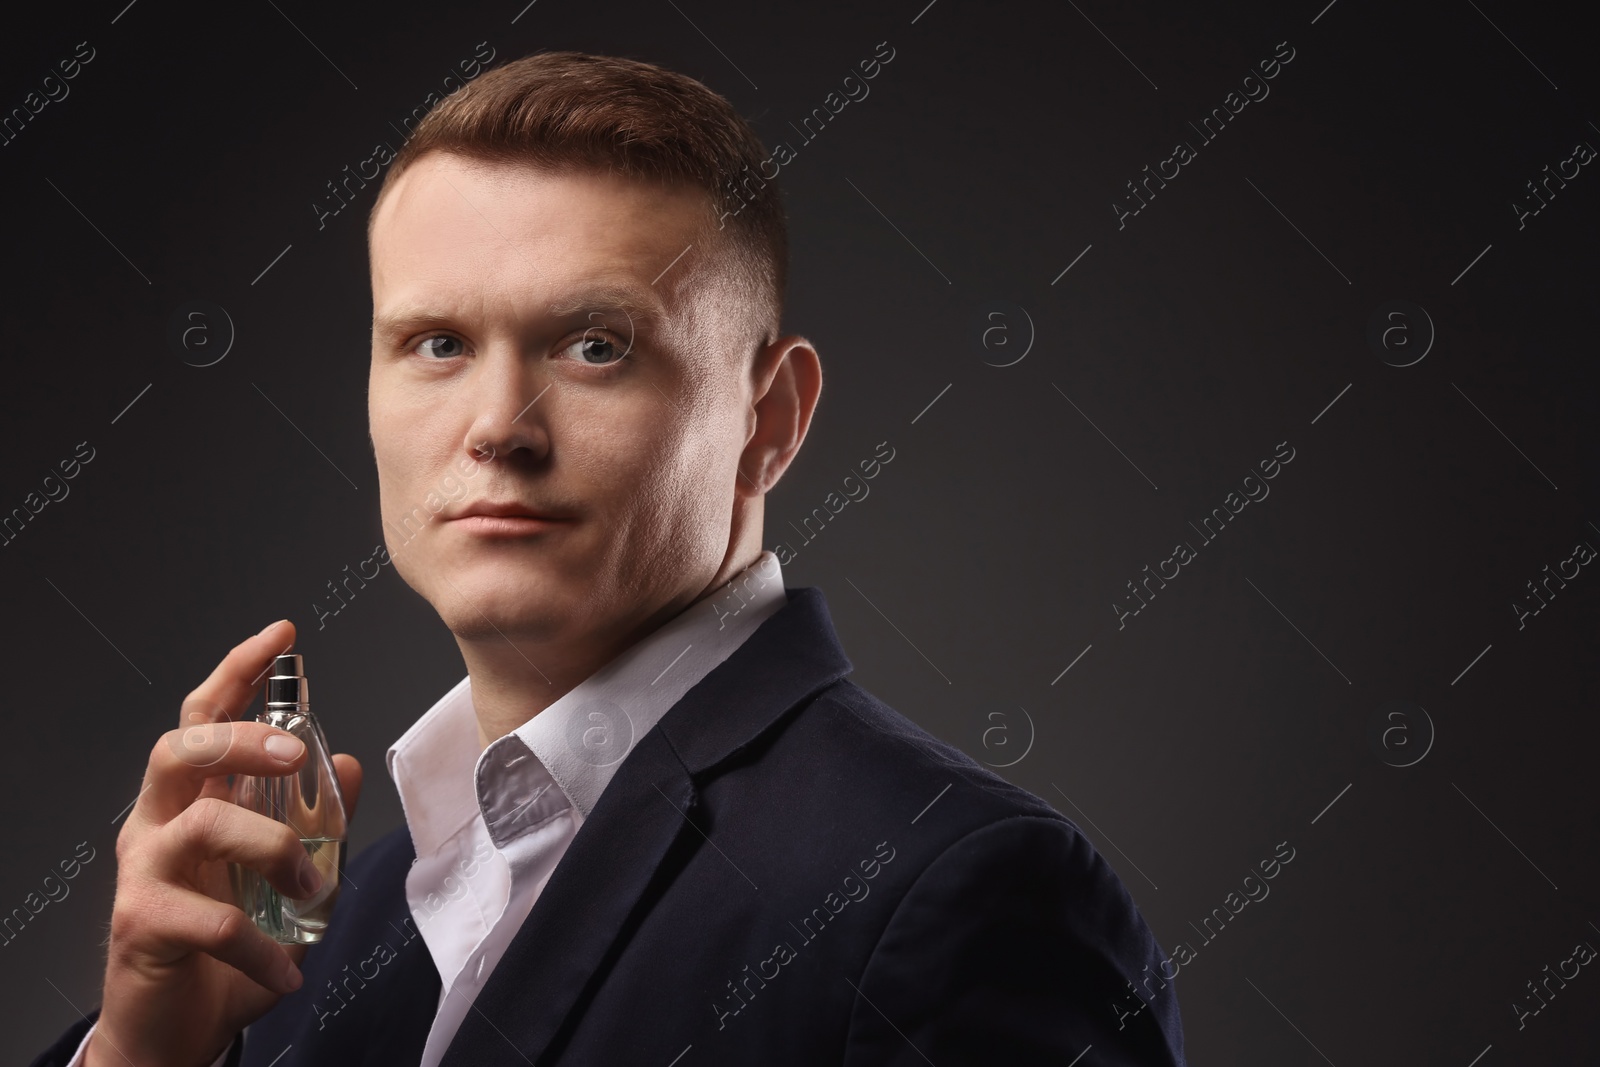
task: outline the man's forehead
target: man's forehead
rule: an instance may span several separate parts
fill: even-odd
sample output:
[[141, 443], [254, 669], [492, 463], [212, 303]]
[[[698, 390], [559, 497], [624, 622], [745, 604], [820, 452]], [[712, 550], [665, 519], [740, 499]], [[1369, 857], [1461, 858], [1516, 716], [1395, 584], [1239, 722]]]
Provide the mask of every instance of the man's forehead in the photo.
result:
[[528, 164], [484, 161], [437, 151], [424, 155], [397, 177], [378, 207], [372, 234], [375, 258], [392, 248], [404, 252], [420, 246], [470, 242], [488, 249], [496, 242], [509, 246], [552, 238], [580, 238], [592, 249], [648, 254], [667, 252], [669, 260], [702, 235], [712, 215], [708, 199], [694, 189], [588, 169], [557, 170]]
[[504, 286], [518, 290], [519, 303], [531, 303], [551, 314], [561, 315], [593, 309], [613, 309], [644, 320], [657, 320], [684, 295], [685, 272], [699, 260], [707, 218], [696, 197], [647, 183], [587, 172], [555, 172], [508, 164], [491, 164], [438, 153], [425, 156], [398, 177], [374, 221], [371, 258], [375, 319], [415, 318], [419, 312], [452, 310], [447, 305], [476, 301], [488, 289]]

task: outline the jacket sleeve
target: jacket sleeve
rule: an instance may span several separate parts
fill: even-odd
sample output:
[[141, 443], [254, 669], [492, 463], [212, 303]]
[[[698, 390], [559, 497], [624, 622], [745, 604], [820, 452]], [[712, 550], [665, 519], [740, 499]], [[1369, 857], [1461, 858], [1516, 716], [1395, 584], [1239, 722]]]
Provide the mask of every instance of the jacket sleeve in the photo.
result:
[[1162, 979], [1164, 955], [1123, 884], [1076, 827], [1062, 818], [1016, 815], [982, 827], [953, 843], [920, 874], [898, 905], [859, 978], [844, 1059], [845, 1067], [989, 1064], [1067, 1066], [1092, 1047], [1084, 1066], [1185, 1067], [1175, 983]]
[[[33, 1060], [30, 1067], [77, 1067], [81, 1062], [80, 1055], [84, 1041], [97, 1020], [100, 1011], [97, 1007], [91, 1014], [77, 1021], [50, 1047]], [[211, 1067], [238, 1067], [243, 1042], [237, 1036], [226, 1051], [213, 1063]]]
[[48, 1048], [39, 1054], [31, 1063], [29, 1067], [66, 1067], [74, 1058], [79, 1048], [98, 1016], [100, 1010], [96, 1009], [89, 1016], [78, 1019]]

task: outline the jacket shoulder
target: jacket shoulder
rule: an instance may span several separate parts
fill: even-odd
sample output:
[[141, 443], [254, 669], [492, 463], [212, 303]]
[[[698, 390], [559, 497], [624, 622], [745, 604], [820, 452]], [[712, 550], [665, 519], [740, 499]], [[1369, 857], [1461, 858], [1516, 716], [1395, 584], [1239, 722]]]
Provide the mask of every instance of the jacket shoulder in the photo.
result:
[[824, 733], [833, 749], [866, 755], [880, 770], [862, 783], [880, 796], [958, 785], [938, 800], [939, 806], [948, 801], [973, 816], [976, 824], [1019, 815], [1029, 815], [1058, 820], [1077, 830], [1075, 826], [1041, 797], [1008, 781], [952, 744], [942, 740], [855, 683], [844, 678], [818, 693], [808, 711], [825, 722]]

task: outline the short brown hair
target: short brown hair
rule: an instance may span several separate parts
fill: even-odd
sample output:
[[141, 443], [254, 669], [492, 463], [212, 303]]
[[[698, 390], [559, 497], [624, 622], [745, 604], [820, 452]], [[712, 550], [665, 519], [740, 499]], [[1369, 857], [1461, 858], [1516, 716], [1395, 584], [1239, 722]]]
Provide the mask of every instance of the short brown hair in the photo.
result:
[[547, 51], [529, 55], [488, 71], [439, 103], [418, 124], [387, 170], [368, 221], [368, 237], [385, 191], [409, 165], [428, 152], [442, 151], [488, 162], [523, 164], [555, 171], [592, 169], [667, 185], [695, 187], [708, 193], [712, 216], [757, 311], [755, 317], [767, 344], [778, 338], [787, 272], [787, 229], [778, 188], [773, 179], [750, 178], [769, 157], [758, 135], [725, 98], [694, 78], [642, 61], [570, 51]]

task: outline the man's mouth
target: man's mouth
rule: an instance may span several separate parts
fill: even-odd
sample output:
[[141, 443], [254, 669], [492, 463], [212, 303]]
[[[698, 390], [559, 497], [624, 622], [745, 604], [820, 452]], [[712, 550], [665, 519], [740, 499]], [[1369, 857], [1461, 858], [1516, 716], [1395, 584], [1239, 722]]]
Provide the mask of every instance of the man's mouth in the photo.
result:
[[471, 533], [491, 537], [524, 537], [560, 529], [573, 523], [576, 518], [569, 513], [528, 505], [513, 501], [480, 501], [464, 505], [456, 511], [446, 516], [446, 521]]

